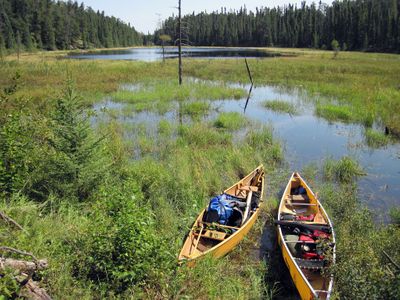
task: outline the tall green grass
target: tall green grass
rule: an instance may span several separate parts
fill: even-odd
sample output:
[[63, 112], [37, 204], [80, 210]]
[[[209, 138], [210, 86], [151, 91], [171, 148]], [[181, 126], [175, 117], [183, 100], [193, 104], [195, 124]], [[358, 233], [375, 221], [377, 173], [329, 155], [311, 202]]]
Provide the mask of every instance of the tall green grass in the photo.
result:
[[281, 113], [286, 113], [292, 115], [293, 115], [297, 114], [297, 110], [295, 105], [284, 101], [278, 100], [268, 100], [263, 102], [263, 106], [273, 111]]
[[245, 127], [248, 121], [247, 120], [243, 115], [237, 112], [224, 112], [219, 114], [217, 118], [214, 122], [214, 127], [233, 131]]
[[359, 177], [367, 175], [357, 161], [347, 156], [346, 156], [338, 160], [334, 160], [330, 158], [327, 158], [324, 163], [323, 169], [324, 173], [324, 177], [330, 180], [335, 180], [341, 183], [347, 183], [351, 182]]
[[366, 142], [369, 147], [376, 148], [383, 147], [389, 144], [391, 141], [390, 137], [386, 135], [382, 132], [369, 128], [367, 128], [365, 132], [365, 136]]

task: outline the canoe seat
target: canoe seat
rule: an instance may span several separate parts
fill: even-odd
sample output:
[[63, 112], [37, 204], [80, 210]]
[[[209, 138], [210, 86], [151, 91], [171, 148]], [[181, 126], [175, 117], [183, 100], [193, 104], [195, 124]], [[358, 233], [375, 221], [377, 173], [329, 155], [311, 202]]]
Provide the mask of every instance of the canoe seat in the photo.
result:
[[309, 197], [305, 194], [301, 194], [299, 195], [289, 195], [289, 199], [294, 202], [309, 202]]
[[[201, 236], [202, 238], [206, 238], [216, 240], [223, 241], [227, 235], [227, 233], [214, 230], [206, 230], [202, 232]], [[195, 236], [197, 236], [200, 234], [198, 233], [194, 233]]]
[[301, 269], [316, 270], [322, 270], [325, 266], [326, 263], [325, 260], [311, 259], [294, 258], [297, 264]]

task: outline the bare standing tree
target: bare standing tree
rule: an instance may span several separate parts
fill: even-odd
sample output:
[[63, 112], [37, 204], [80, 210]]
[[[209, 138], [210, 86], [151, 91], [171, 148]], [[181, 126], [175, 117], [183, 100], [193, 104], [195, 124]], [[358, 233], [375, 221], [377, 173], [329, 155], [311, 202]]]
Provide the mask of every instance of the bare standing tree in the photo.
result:
[[179, 35], [178, 48], [179, 66], [179, 85], [182, 85], [182, 53], [181, 42], [182, 38], [181, 23], [181, 0], [179, 0], [179, 4], [178, 8], [179, 12], [178, 21], [178, 29]]

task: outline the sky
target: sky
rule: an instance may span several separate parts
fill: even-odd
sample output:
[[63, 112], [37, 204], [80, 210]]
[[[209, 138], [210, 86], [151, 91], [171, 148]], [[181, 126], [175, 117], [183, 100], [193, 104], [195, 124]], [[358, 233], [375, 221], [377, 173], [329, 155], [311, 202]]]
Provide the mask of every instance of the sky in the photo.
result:
[[[149, 32], [152, 33], [159, 26], [160, 22], [173, 14], [177, 15], [177, 10], [178, 0], [143, 0], [139, 1], [129, 0], [77, 0], [88, 6], [92, 7], [95, 11], [99, 10], [104, 11], [107, 16], [114, 16], [134, 26], [139, 31], [145, 33]], [[229, 9], [238, 9], [244, 5], [250, 10], [255, 10], [256, 7], [271, 7], [287, 5], [291, 3], [299, 5], [302, 1], [278, 0], [227, 0], [223, 1], [219, 0], [182, 0], [182, 14], [205, 11], [210, 12], [218, 10], [222, 7]], [[314, 2], [318, 3], [320, 0], [306, 0], [307, 4]], [[323, 0], [324, 3], [330, 4], [333, 0]]]

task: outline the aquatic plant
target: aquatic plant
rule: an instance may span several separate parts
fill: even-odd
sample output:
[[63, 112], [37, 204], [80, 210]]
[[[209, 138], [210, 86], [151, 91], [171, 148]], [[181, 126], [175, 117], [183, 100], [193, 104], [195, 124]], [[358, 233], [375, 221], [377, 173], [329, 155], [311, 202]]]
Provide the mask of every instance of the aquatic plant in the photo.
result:
[[241, 114], [237, 112], [224, 112], [219, 114], [217, 118], [214, 122], [214, 126], [218, 128], [224, 129], [232, 131], [237, 130], [244, 127], [247, 123], [248, 122], [246, 118]]
[[384, 134], [386, 133], [378, 131], [371, 128], [367, 128], [365, 131], [365, 136], [366, 142], [368, 146], [373, 148], [377, 148], [385, 146], [389, 144], [391, 140], [389, 136], [388, 136]]
[[389, 214], [393, 223], [399, 225], [400, 225], [400, 208], [396, 207], [394, 207], [390, 209]]
[[325, 105], [318, 104], [315, 109], [315, 114], [319, 117], [321, 117], [329, 121], [338, 121], [349, 122], [353, 120], [355, 120], [355, 118], [351, 110], [351, 107], [347, 106], [340, 106], [327, 104]]
[[297, 110], [295, 105], [294, 104], [279, 100], [267, 100], [263, 102], [263, 106], [273, 111], [283, 113], [287, 113], [291, 115], [293, 115], [297, 114]]
[[208, 102], [200, 101], [196, 101], [194, 102], [183, 102], [180, 107], [180, 112], [184, 115], [188, 115], [195, 119], [197, 119], [202, 116], [207, 114], [210, 110], [212, 105]]
[[346, 156], [336, 161], [330, 158], [326, 159], [323, 166], [323, 171], [324, 177], [330, 180], [335, 180], [340, 183], [351, 183], [355, 179], [361, 176], [365, 176], [366, 174], [365, 172], [359, 164], [359, 163], [350, 157]]

